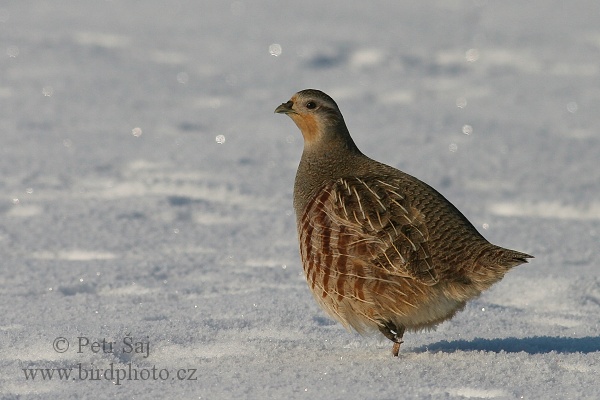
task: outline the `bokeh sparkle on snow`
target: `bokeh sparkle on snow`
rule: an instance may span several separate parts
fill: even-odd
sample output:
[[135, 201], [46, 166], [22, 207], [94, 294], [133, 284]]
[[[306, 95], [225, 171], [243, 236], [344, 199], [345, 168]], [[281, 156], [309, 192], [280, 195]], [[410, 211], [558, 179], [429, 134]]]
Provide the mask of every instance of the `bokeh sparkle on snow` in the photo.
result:
[[269, 47], [269, 53], [274, 56], [280, 56], [282, 53], [282, 48], [280, 44], [271, 44]]

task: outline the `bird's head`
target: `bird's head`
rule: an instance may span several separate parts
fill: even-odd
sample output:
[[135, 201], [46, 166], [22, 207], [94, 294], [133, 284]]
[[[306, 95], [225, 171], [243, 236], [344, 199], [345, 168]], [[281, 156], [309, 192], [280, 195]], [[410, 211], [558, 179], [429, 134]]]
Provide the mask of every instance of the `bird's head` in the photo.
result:
[[337, 105], [333, 99], [321, 91], [313, 89], [308, 89], [295, 93], [288, 102], [282, 104], [275, 109], [275, 113], [286, 114], [293, 120], [300, 130], [304, 138], [305, 146], [309, 146], [319, 142], [329, 141], [333, 139], [337, 139], [340, 134], [349, 138], [348, 132], [342, 115]]

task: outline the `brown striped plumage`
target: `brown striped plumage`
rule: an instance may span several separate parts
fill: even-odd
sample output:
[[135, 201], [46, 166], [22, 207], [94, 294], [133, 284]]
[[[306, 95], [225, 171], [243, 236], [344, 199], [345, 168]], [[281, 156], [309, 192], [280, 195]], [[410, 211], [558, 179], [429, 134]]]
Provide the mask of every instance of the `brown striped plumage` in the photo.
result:
[[295, 94], [290, 101], [279, 106], [275, 111], [289, 115], [301, 130], [304, 138], [304, 149], [296, 177], [294, 197], [302, 262], [308, 283], [317, 302], [342, 324], [363, 333], [377, 329], [394, 342], [393, 353], [397, 355], [404, 331], [431, 327], [451, 317], [463, 308], [466, 302], [502, 278], [509, 269], [526, 261], [529, 255], [493, 245], [483, 238], [462, 214], [437, 191], [414, 177], [364, 156], [353, 143], [337, 104], [322, 91], [308, 89]]

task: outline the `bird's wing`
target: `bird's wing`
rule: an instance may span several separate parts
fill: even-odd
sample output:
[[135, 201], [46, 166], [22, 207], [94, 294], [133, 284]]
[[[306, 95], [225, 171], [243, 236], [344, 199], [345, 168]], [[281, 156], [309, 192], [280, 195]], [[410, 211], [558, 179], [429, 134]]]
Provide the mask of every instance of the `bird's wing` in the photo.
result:
[[429, 234], [422, 215], [417, 209], [411, 206], [410, 199], [403, 194], [402, 189], [391, 180], [352, 177], [339, 179], [328, 186], [330, 201], [324, 206], [324, 210], [334, 225], [343, 226], [354, 234], [355, 246], [348, 246], [349, 256], [359, 258], [376, 268], [382, 268], [389, 274], [413, 278], [429, 286], [437, 283], [438, 277], [434, 267], [428, 243]]

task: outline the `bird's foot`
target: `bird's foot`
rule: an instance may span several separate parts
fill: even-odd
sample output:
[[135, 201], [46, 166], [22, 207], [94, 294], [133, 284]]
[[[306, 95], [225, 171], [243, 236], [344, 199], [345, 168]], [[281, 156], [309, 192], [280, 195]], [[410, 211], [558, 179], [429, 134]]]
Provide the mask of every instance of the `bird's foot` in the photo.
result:
[[400, 346], [403, 342], [402, 338], [405, 331], [405, 326], [397, 326], [389, 321], [384, 323], [378, 329], [390, 340], [394, 343], [392, 349], [392, 353], [394, 357], [398, 357]]
[[392, 350], [392, 354], [394, 357], [398, 357], [401, 343], [403, 343], [403, 341], [399, 341], [401, 342], [395, 342], [393, 345]]

